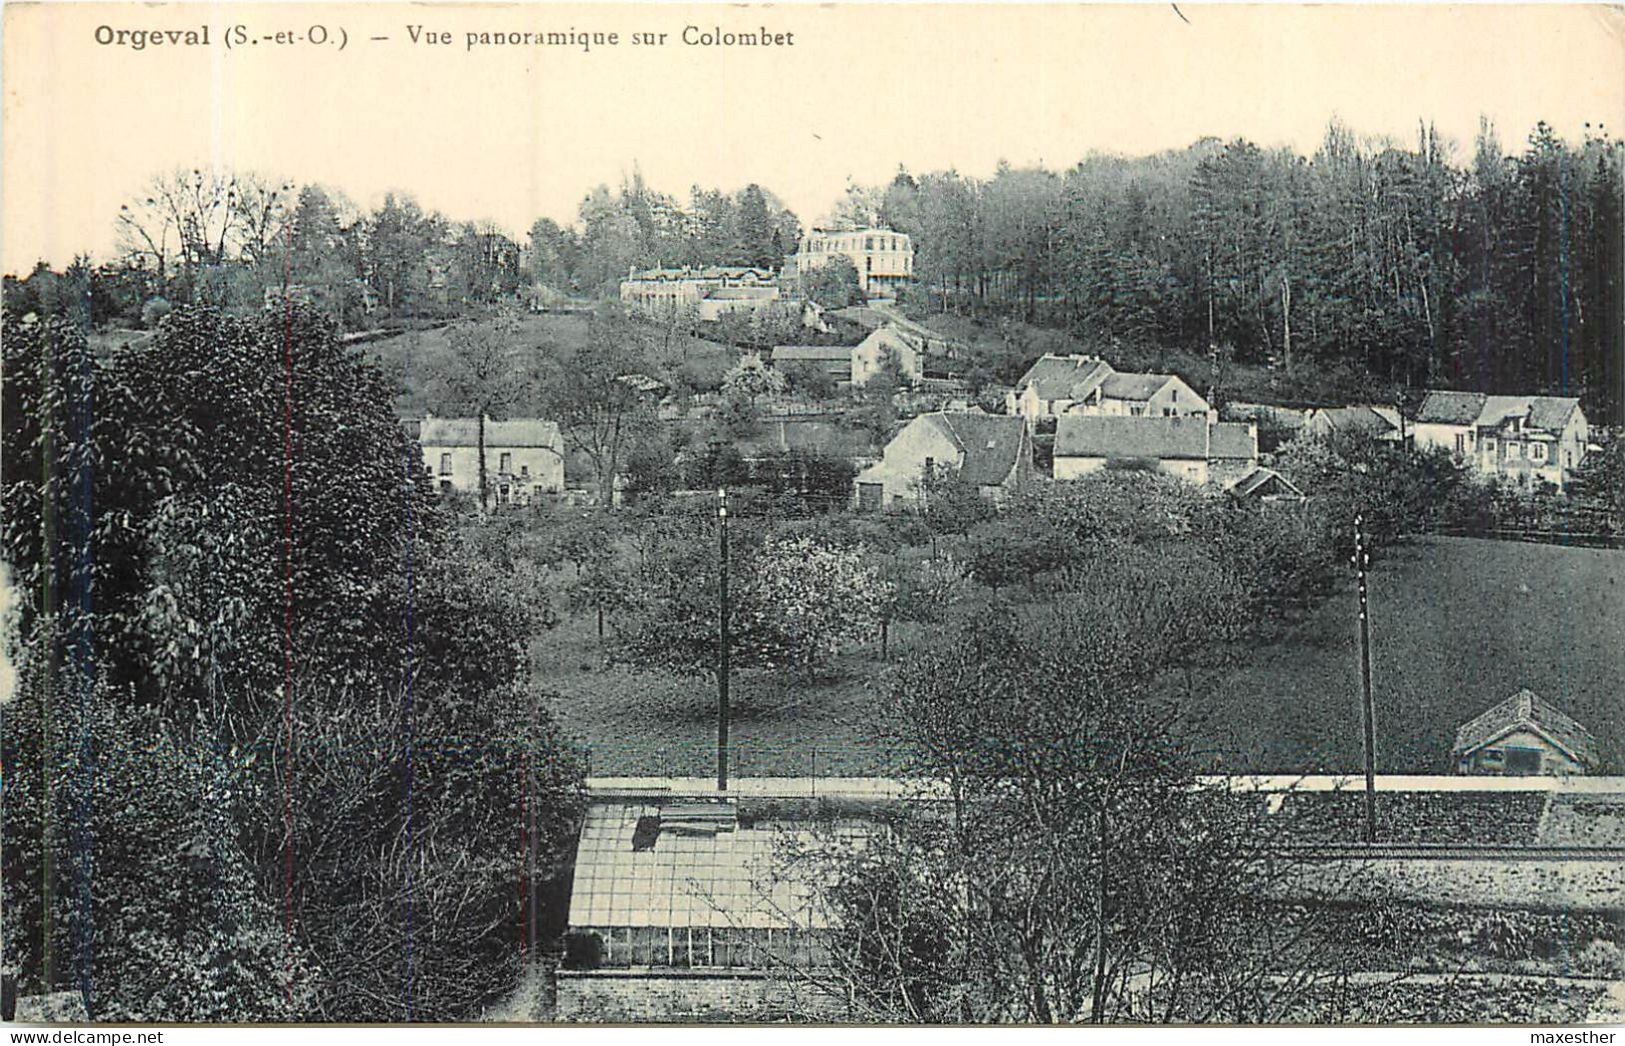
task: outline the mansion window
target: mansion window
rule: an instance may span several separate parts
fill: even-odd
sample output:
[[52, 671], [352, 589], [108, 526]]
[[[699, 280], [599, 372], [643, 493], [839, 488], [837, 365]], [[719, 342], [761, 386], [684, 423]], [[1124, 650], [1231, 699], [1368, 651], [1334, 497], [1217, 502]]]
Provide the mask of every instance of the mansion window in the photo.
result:
[[1530, 447], [1530, 459], [1534, 461], [1546, 461], [1548, 456], [1546, 445], [1539, 443], [1532, 443]]
[[1506, 446], [1506, 455], [1509, 460], [1513, 459], [1517, 459], [1521, 457], [1522, 445], [1516, 442], [1508, 442]]
[[505, 474], [512, 472], [512, 457], [511, 452], [501, 452], [499, 459], [499, 472]]
[[452, 471], [452, 455], [449, 453], [442, 453], [440, 459], [440, 473], [443, 475], [450, 475]]

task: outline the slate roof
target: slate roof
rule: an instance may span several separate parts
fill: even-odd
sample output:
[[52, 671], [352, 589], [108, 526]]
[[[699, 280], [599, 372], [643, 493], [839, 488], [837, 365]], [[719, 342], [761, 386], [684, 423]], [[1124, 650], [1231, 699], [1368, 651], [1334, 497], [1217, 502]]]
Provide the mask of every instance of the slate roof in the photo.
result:
[[1567, 422], [1570, 415], [1579, 406], [1576, 398], [1536, 396], [1491, 396], [1486, 397], [1485, 407], [1476, 424], [1486, 427], [1498, 426], [1513, 418], [1523, 418], [1530, 428], [1559, 432]]
[[1216, 423], [1211, 426], [1208, 455], [1209, 459], [1256, 459], [1258, 453], [1256, 432], [1246, 423]]
[[1572, 412], [1580, 407], [1578, 398], [1538, 396], [1530, 398], [1529, 424], [1533, 427], [1559, 432], [1567, 423]]
[[932, 420], [965, 455], [959, 473], [961, 478], [976, 486], [995, 486], [1003, 483], [1017, 466], [1025, 435], [1025, 420], [1017, 416], [964, 412], [935, 412], [921, 416]]
[[1042, 400], [1082, 400], [1114, 372], [1110, 365], [1094, 357], [1045, 354], [1029, 368], [1015, 386], [1018, 394], [1033, 386], [1037, 395]]
[[1178, 417], [1139, 417], [1065, 414], [1058, 417], [1054, 451], [1055, 457], [1152, 458], [1162, 460], [1206, 460], [1208, 453], [1208, 422], [1202, 418]]
[[1550, 396], [1508, 396], [1446, 391], [1429, 391], [1418, 410], [1416, 422], [1462, 425], [1497, 426], [1513, 417], [1523, 417], [1529, 427], [1555, 433], [1561, 431], [1579, 405], [1578, 398]]
[[[559, 425], [555, 422], [541, 419], [514, 419], [505, 421], [487, 421], [485, 427], [485, 444], [487, 448], [500, 447], [543, 447], [557, 450], [562, 448], [562, 437]], [[476, 419], [426, 417], [420, 422], [418, 440], [424, 446], [478, 447], [478, 425]]]
[[1583, 765], [1594, 766], [1598, 760], [1597, 744], [1590, 731], [1528, 689], [1524, 688], [1462, 725], [1455, 736], [1454, 755], [1459, 758], [1492, 743], [1515, 730], [1525, 729], [1542, 735]]
[[1464, 425], [1471, 425], [1478, 419], [1483, 410], [1487, 397], [1481, 393], [1442, 391], [1429, 391], [1420, 406], [1416, 418], [1417, 423]]
[[1147, 401], [1172, 379], [1172, 375], [1117, 372], [1109, 375], [1101, 385], [1102, 393], [1106, 397], [1123, 400]]

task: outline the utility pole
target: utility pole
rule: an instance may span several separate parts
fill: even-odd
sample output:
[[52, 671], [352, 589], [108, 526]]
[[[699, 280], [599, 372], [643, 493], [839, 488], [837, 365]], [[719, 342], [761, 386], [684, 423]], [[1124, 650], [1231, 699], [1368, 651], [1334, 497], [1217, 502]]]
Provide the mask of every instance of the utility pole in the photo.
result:
[[718, 488], [718, 500], [720, 576], [719, 587], [718, 711], [717, 786], [719, 791], [727, 791], [729, 709], [729, 570], [726, 489]]
[[1369, 562], [1363, 531], [1363, 515], [1356, 515], [1354, 527], [1355, 547], [1353, 561], [1357, 580], [1359, 629], [1363, 704], [1363, 737], [1365, 788], [1363, 807], [1364, 817], [1364, 840], [1368, 843], [1376, 842], [1375, 805], [1375, 712], [1372, 692], [1368, 600], [1366, 573]]

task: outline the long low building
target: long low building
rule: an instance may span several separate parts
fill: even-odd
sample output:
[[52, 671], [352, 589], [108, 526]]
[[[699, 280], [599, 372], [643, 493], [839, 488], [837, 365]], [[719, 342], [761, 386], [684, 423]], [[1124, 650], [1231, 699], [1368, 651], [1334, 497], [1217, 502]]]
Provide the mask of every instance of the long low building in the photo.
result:
[[1226, 487], [1246, 477], [1256, 467], [1258, 454], [1256, 427], [1250, 423], [1210, 423], [1205, 416], [1157, 417], [1063, 414], [1058, 418], [1054, 450], [1054, 478], [1058, 481], [1077, 479], [1106, 468], [1142, 468], [1174, 475], [1199, 485], [1215, 484]]

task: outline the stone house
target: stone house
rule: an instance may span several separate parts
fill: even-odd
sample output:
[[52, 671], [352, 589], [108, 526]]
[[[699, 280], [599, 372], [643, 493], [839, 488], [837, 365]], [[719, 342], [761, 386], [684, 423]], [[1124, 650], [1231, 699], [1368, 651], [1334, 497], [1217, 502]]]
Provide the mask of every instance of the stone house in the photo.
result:
[[860, 510], [873, 511], [900, 505], [917, 505], [924, 494], [924, 479], [940, 468], [948, 468], [986, 497], [1001, 498], [1033, 479], [1031, 437], [1022, 418], [966, 412], [936, 411], [919, 415], [903, 427], [885, 447], [880, 461], [860, 473], [855, 480], [855, 497]]
[[[561, 429], [556, 422], [539, 419], [518, 419], [495, 421], [485, 419], [485, 466], [489, 493], [493, 505], [525, 505], [540, 495], [564, 492], [564, 449]], [[438, 418], [430, 414], [418, 424], [418, 441], [423, 452], [425, 468], [438, 491], [455, 490], [479, 494], [479, 424], [475, 418]]]

